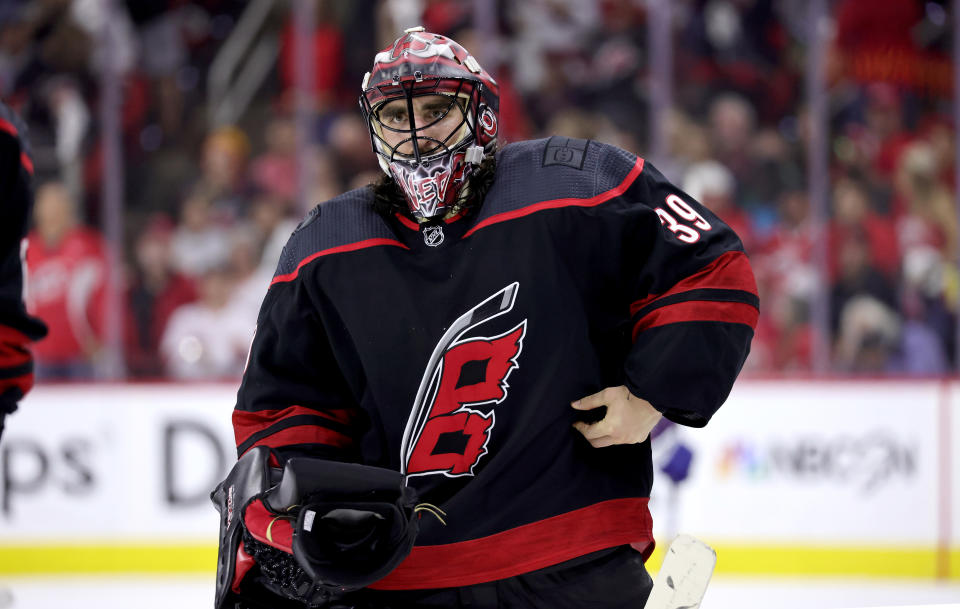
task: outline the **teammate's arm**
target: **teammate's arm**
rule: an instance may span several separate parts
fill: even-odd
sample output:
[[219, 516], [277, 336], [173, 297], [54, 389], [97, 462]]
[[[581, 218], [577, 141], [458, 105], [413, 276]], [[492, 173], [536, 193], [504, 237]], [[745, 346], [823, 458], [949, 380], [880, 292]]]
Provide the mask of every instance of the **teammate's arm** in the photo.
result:
[[18, 402], [33, 386], [33, 360], [29, 347], [30, 343], [46, 335], [47, 329], [41, 321], [27, 314], [23, 298], [23, 276], [22, 247], [32, 205], [32, 182], [33, 166], [23, 122], [6, 106], [0, 101], [0, 214], [4, 219], [0, 226], [0, 433], [2, 433], [5, 416], [16, 409]]

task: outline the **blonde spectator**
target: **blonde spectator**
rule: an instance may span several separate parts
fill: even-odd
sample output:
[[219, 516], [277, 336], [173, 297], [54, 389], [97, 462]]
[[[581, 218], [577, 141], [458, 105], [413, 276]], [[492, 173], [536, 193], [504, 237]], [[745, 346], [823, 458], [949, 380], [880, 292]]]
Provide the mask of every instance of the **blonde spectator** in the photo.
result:
[[202, 174], [194, 190], [203, 193], [212, 203], [216, 215], [230, 221], [234, 220], [245, 213], [249, 191], [247, 171], [251, 148], [248, 136], [240, 129], [234, 126], [223, 126], [209, 133], [204, 141], [201, 162]]
[[895, 178], [896, 193], [903, 199], [906, 214], [899, 219], [897, 227], [900, 246], [905, 253], [914, 248], [932, 247], [937, 250], [946, 258], [952, 260], [957, 256], [957, 222], [952, 195], [939, 179], [941, 169], [938, 165], [937, 156], [933, 147], [922, 140], [907, 147], [900, 158]]

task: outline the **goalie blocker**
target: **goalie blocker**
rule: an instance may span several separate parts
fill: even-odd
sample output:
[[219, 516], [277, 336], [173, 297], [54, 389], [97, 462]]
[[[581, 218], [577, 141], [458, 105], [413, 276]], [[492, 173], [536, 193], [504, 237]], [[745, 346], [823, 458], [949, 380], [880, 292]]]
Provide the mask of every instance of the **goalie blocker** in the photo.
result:
[[282, 469], [272, 466], [270, 449], [258, 446], [243, 456], [210, 496], [220, 515], [220, 527], [215, 602], [215, 609], [323, 607], [346, 593], [367, 586], [388, 574], [409, 554], [418, 531], [418, 511], [435, 509], [425, 504], [418, 505], [415, 489], [405, 486], [401, 473], [376, 467], [306, 458], [291, 458]]

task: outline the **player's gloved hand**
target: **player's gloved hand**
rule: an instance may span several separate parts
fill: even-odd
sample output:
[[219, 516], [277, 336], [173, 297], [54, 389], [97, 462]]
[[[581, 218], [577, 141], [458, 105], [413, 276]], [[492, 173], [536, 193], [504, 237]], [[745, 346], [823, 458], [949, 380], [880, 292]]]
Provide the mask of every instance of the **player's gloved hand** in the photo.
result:
[[231, 608], [236, 600], [277, 609], [292, 607], [325, 607], [345, 593], [364, 587], [390, 573], [410, 552], [419, 529], [417, 493], [405, 484], [401, 473], [383, 468], [308, 458], [290, 458], [281, 470], [270, 465], [270, 449], [257, 446], [241, 458], [211, 497], [221, 516], [220, 545], [215, 602], [217, 609]]
[[580, 399], [571, 404], [575, 410], [585, 411], [606, 407], [606, 413], [601, 419], [593, 423], [588, 423], [581, 421], [574, 423], [574, 427], [596, 448], [610, 446], [616, 444], [629, 444], [642, 442], [647, 439], [651, 431], [663, 415], [647, 401], [633, 395], [626, 386], [607, 387], [600, 392]]

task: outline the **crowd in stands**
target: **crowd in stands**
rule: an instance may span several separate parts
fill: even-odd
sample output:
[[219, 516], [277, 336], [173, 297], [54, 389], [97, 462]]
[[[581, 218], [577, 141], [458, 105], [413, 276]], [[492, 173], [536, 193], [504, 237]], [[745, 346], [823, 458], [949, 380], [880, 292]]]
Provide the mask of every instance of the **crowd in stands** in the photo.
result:
[[[213, 60], [249, 4], [238, 0], [127, 0], [110, 16], [96, 0], [6, 0], [0, 9], [0, 95], [25, 115], [31, 130], [40, 182], [29, 250], [29, 307], [51, 325], [50, 337], [36, 346], [40, 378], [96, 379], [102, 354], [105, 295], [112, 284], [123, 291], [123, 344], [127, 378], [236, 379], [242, 370], [259, 308], [284, 242], [310, 205], [374, 181], [379, 171], [356, 103], [361, 79], [374, 53], [412, 23], [450, 35], [475, 53], [502, 85], [502, 138], [507, 141], [557, 134], [607, 141], [643, 155], [651, 141], [647, 2], [639, 0], [497, 0], [493, 38], [473, 30], [474, 3], [461, 0], [315, 2], [316, 21], [307, 46], [313, 55], [312, 130], [301, 134], [296, 115], [296, 20], [290, 3], [277, 3], [263, 31], [280, 43], [275, 67], [236, 124], [214, 125], [208, 120], [206, 80]], [[751, 374], [808, 374], [814, 367], [816, 327], [810, 309], [819, 297], [829, 302], [829, 369], [835, 373], [939, 375], [955, 367], [955, 328], [960, 290], [949, 20], [945, 2], [842, 0], [830, 3], [832, 26], [825, 67], [829, 118], [829, 177], [826, 269], [817, 267], [817, 232], [808, 191], [807, 146], [810, 130], [805, 94], [807, 3], [800, 0], [688, 0], [673, 3], [673, 106], [666, 118], [668, 158], [654, 160], [668, 177], [730, 224], [742, 238], [756, 272], [761, 294], [761, 317], [747, 369]], [[111, 50], [122, 67], [125, 227], [121, 276], [112, 276], [102, 233], [103, 143], [97, 117], [104, 54], [98, 28], [119, 15], [123, 24]]]

